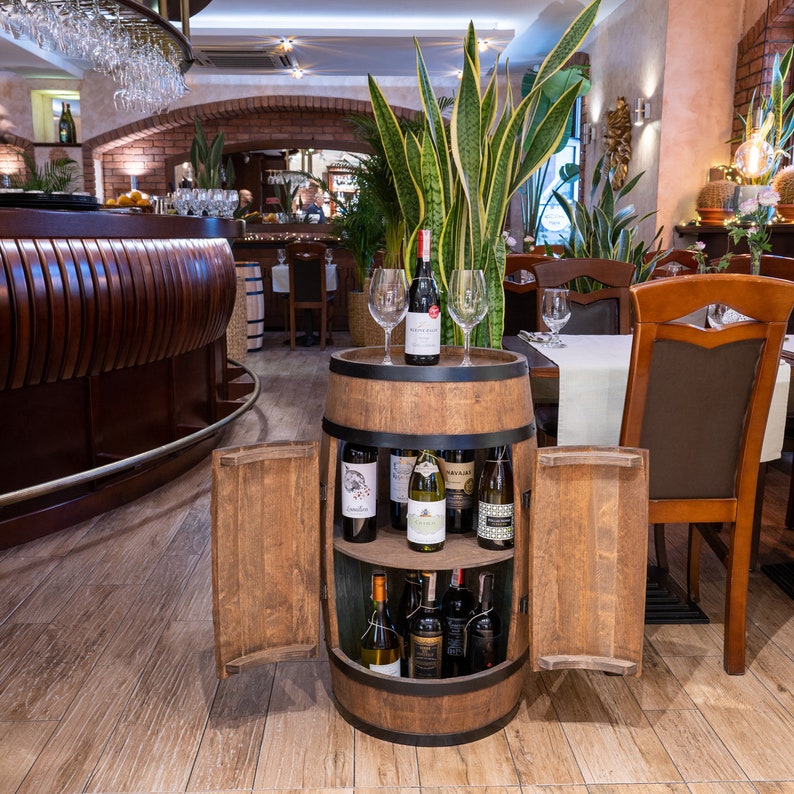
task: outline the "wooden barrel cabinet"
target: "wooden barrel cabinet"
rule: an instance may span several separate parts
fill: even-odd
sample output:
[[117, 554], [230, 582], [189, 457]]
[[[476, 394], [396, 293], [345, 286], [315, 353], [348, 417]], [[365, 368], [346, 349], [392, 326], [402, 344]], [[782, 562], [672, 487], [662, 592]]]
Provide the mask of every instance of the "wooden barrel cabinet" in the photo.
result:
[[[215, 451], [213, 462], [213, 593], [217, 673], [221, 678], [259, 663], [318, 656], [319, 648], [320, 602], [334, 695], [340, 712], [358, 728], [393, 741], [415, 744], [448, 744], [472, 740], [495, 730], [511, 718], [519, 702], [528, 656], [528, 584], [529, 496], [536, 441], [526, 358], [517, 353], [495, 350], [472, 350], [473, 367], [460, 367], [461, 348], [444, 348], [438, 367], [382, 366], [382, 348], [357, 348], [332, 355], [321, 443], [274, 444]], [[408, 549], [404, 534], [388, 528], [388, 488], [379, 488], [379, 537], [372, 543], [354, 544], [342, 540], [338, 506], [338, 466], [340, 445], [351, 440], [380, 448], [383, 470], [389, 448], [480, 449], [505, 444], [512, 447], [516, 540], [513, 550], [494, 552], [479, 548], [474, 535], [449, 535], [443, 551], [421, 554]], [[472, 675], [432, 681], [389, 677], [363, 668], [356, 659], [369, 608], [369, 579], [375, 566], [387, 570], [391, 601], [396, 604], [404, 571], [422, 569], [448, 573], [454, 567], [467, 568], [474, 582], [475, 571], [492, 570], [495, 574], [498, 604], [506, 637], [503, 661], [490, 670]], [[401, 361], [401, 349], [395, 348], [394, 361]]]

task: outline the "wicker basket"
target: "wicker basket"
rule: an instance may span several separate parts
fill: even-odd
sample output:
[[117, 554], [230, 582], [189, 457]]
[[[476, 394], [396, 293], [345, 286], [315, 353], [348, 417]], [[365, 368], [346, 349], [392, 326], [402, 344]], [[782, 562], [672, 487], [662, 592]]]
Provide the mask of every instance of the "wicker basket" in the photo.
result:
[[[348, 319], [352, 345], [357, 346], [383, 346], [385, 342], [385, 332], [370, 315], [368, 304], [368, 297], [370, 279], [365, 279], [364, 290], [359, 292], [352, 292], [348, 294]], [[405, 326], [404, 321], [392, 330], [391, 337], [391, 345], [403, 345], [405, 338]]]
[[247, 351], [247, 307], [246, 278], [239, 274], [236, 278], [236, 291], [234, 307], [231, 318], [226, 330], [226, 338], [227, 356], [241, 363], [245, 363]]

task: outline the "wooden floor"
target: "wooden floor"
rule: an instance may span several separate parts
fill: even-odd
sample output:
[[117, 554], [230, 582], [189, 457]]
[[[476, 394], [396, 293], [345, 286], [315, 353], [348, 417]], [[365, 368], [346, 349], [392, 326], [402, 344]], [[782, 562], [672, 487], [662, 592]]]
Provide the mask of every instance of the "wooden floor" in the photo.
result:
[[[414, 748], [382, 742], [353, 729], [337, 714], [330, 699], [327, 661], [292, 662], [269, 666], [218, 683], [214, 673], [210, 575], [210, 468], [208, 460], [166, 487], [134, 503], [47, 538], [0, 553], [0, 794], [53, 794], [57, 792], [246, 792], [297, 790], [315, 792], [477, 792], [481, 794], [531, 793], [726, 792], [730, 794], [794, 792], [794, 603], [758, 571], [751, 574], [748, 673], [734, 678], [722, 673], [722, 573], [718, 565], [704, 565], [703, 606], [712, 619], [711, 625], [647, 627], [643, 676], [637, 680], [579, 671], [528, 674], [518, 714], [507, 727], [482, 741], [445, 748]], [[224, 446], [268, 440], [319, 439], [328, 359], [317, 347], [290, 352], [278, 335], [268, 335], [265, 350], [247, 359], [264, 378], [260, 403], [227, 432]], [[780, 528], [789, 475], [775, 469], [769, 474], [764, 513], [762, 561], [794, 560], [794, 535]], [[680, 544], [673, 551], [673, 563], [680, 563]]]

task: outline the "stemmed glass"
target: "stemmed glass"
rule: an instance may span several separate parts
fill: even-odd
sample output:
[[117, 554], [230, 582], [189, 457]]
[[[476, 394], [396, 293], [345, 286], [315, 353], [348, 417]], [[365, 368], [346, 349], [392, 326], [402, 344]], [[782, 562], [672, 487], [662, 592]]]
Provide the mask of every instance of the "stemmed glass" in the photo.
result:
[[567, 346], [559, 339], [559, 331], [563, 328], [570, 318], [571, 312], [568, 289], [556, 288], [545, 289], [542, 298], [542, 317], [546, 325], [551, 331], [552, 335], [548, 342], [544, 343], [542, 347], [555, 348], [563, 348]]
[[277, 253], [277, 259], [279, 265], [283, 265], [286, 260], [286, 254], [285, 249], [278, 249], [276, 253]]
[[390, 354], [390, 338], [392, 329], [400, 323], [408, 312], [408, 284], [404, 269], [375, 268], [371, 280], [368, 301], [370, 313], [377, 323], [385, 330], [385, 354], [381, 363], [387, 365], [393, 364]]
[[449, 284], [449, 290], [447, 302], [450, 315], [456, 324], [460, 326], [464, 334], [464, 357], [460, 366], [472, 366], [470, 355], [470, 337], [472, 329], [485, 317], [488, 308], [487, 297], [487, 289], [483, 271], [478, 269], [471, 269], [461, 270], [457, 269], [452, 271]]
[[332, 264], [333, 256], [333, 250], [330, 248], [326, 248], [325, 253], [325, 259], [326, 265], [330, 265]]

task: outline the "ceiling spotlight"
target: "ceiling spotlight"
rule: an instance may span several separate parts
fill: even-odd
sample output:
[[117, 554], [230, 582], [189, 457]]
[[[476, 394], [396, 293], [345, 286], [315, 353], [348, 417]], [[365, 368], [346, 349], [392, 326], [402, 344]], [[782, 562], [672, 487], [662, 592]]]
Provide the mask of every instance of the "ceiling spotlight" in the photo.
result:
[[463, 72], [462, 68], [456, 71], [456, 76], [459, 81], [462, 80]]
[[488, 41], [484, 39], [479, 39], [478, 42], [478, 48], [480, 52], [484, 52], [487, 51], [489, 44], [488, 46]]
[[285, 37], [281, 38], [281, 44], [283, 51], [288, 52], [293, 51], [294, 47], [293, 40]]
[[296, 65], [291, 72], [291, 76], [295, 79], [303, 79], [304, 75], [304, 71]]

